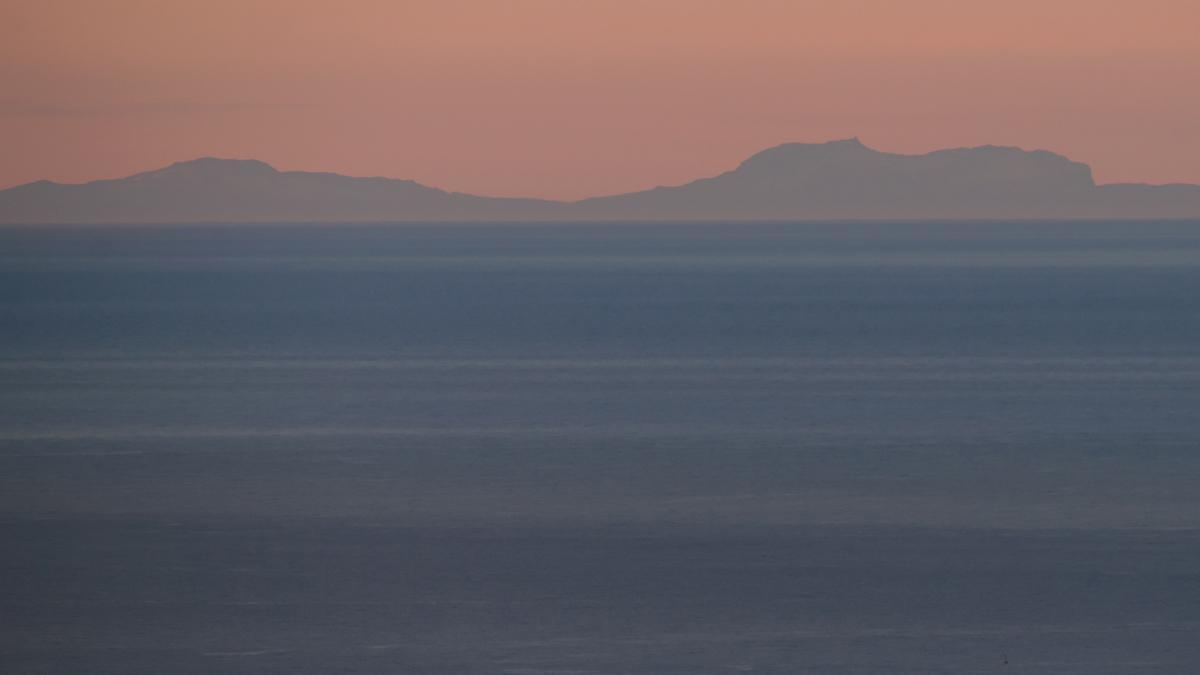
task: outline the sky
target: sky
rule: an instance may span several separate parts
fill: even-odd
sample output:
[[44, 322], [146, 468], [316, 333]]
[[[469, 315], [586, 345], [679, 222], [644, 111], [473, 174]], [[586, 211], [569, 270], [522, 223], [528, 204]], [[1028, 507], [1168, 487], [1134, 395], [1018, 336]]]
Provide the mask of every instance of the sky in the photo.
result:
[[280, 168], [410, 178], [436, 187], [488, 195], [577, 198], [682, 182], [732, 168], [749, 154], [784, 141], [814, 142], [855, 136], [879, 150], [916, 154], [944, 147], [994, 144], [1053, 150], [1092, 165], [1097, 181], [1200, 182], [1200, 3], [1195, 0], [356, 0], [0, 0], [0, 188], [44, 178], [70, 182], [116, 177], [200, 156], [259, 158]]

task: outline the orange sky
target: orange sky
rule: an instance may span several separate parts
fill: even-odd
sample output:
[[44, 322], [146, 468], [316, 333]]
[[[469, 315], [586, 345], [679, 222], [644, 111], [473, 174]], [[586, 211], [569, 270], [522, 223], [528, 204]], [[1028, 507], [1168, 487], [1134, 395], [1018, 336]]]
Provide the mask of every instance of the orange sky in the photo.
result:
[[1099, 181], [1200, 182], [1200, 0], [392, 0], [0, 0], [0, 187], [42, 178], [73, 182], [122, 175], [201, 155], [259, 158], [283, 168], [411, 178], [440, 187], [484, 194], [571, 198], [681, 182], [727, 169], [754, 151], [784, 141], [815, 141], [854, 136], [883, 151], [921, 152], [941, 147], [993, 143], [1055, 150], [1092, 165]]

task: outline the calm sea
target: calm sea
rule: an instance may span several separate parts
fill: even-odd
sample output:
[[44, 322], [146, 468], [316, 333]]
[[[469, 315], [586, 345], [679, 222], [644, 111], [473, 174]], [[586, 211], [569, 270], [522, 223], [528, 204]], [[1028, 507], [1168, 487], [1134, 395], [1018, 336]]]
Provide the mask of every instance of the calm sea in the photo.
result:
[[1200, 223], [629, 224], [124, 226], [0, 228], [0, 672], [40, 673], [823, 674], [913, 673], [1192, 674], [1200, 670]]

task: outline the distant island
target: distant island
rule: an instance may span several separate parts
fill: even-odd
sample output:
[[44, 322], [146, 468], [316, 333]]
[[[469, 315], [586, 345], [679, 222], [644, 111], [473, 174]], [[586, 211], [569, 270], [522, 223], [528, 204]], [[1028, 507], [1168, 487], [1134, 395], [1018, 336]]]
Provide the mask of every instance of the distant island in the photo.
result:
[[728, 172], [681, 185], [570, 202], [478, 196], [438, 189], [409, 180], [278, 170], [261, 161], [201, 158], [119, 179], [73, 184], [39, 181], [0, 191], [0, 223], [366, 222], [371, 221], [588, 220], [688, 220], [1011, 219], [1200, 218], [1200, 185], [1095, 184], [1089, 166], [1050, 152], [993, 146], [941, 150], [921, 155], [886, 154], [849, 139], [816, 144], [788, 143], [759, 152]]

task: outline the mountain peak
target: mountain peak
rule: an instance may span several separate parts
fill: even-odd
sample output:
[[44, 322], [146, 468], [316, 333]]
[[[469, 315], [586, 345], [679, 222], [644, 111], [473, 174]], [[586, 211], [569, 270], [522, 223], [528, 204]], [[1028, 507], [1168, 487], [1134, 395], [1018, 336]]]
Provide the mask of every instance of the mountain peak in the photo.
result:
[[272, 175], [280, 173], [273, 167], [262, 161], [250, 159], [231, 159], [211, 157], [202, 157], [194, 159], [177, 162], [163, 168], [147, 172], [130, 177], [136, 179], [159, 178], [172, 178], [193, 176], [198, 177], [223, 177], [242, 178]]
[[826, 142], [824, 145], [830, 145], [846, 147], [860, 147], [867, 148], [856, 135], [852, 137], [843, 139], [837, 139]]
[[739, 170], [756, 170], [775, 171], [787, 166], [814, 161], [823, 162], [840, 159], [853, 159], [881, 153], [866, 146], [856, 137], [851, 138], [817, 143], [805, 143], [797, 142], [785, 143], [760, 151], [747, 159], [739, 166]]
[[858, 137], [846, 138], [814, 143], [806, 142], [786, 142], [766, 149], [749, 158], [769, 153], [808, 153], [831, 152], [877, 152], [862, 143]]

